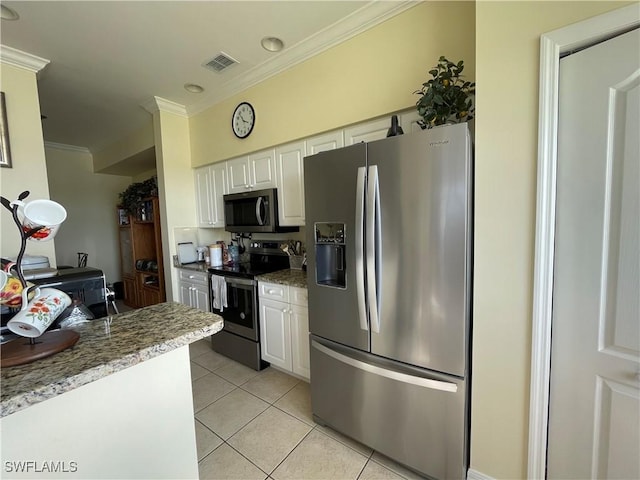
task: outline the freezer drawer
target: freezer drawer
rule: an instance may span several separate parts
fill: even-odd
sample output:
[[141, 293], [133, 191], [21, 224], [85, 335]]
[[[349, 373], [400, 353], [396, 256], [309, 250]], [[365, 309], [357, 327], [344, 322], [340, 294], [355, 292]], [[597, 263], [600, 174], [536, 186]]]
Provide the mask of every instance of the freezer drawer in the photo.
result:
[[467, 388], [464, 380], [393, 362], [316, 337], [311, 335], [311, 396], [314, 419], [429, 477], [444, 479], [465, 478], [468, 462], [468, 429]]

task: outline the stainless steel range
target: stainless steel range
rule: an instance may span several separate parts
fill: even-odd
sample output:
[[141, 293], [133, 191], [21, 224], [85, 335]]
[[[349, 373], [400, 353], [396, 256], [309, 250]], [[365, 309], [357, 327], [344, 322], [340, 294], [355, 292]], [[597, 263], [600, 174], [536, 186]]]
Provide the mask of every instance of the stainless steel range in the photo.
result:
[[[235, 360], [256, 370], [260, 370], [270, 365], [261, 359], [260, 350], [260, 329], [257, 281], [258, 275], [289, 268], [288, 256], [279, 249], [280, 242], [253, 241], [247, 249], [250, 261], [209, 268], [209, 278], [211, 311], [222, 316], [224, 320], [224, 329], [211, 337], [213, 350]], [[220, 301], [223, 296], [222, 287], [226, 290], [226, 306], [220, 306]], [[220, 277], [224, 280], [223, 285], [219, 283]]]

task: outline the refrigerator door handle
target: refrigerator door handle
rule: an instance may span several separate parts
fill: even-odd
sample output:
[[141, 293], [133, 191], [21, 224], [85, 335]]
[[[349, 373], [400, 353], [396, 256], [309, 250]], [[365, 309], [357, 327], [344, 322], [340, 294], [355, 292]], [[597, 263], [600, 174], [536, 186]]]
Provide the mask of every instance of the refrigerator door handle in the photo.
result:
[[381, 251], [382, 249], [381, 240], [380, 198], [378, 168], [374, 165], [369, 167], [368, 177], [367, 200], [366, 240], [367, 246], [366, 250], [367, 264], [367, 296], [369, 303], [369, 312], [372, 332], [380, 333], [380, 320], [379, 316], [380, 308], [380, 298], [379, 294], [380, 276], [379, 266], [381, 266]]
[[359, 167], [357, 173], [356, 198], [355, 227], [355, 274], [357, 299], [360, 327], [363, 330], [368, 331], [368, 327], [365, 294], [364, 263], [364, 239], [363, 235], [364, 223], [364, 208], [366, 167]]
[[458, 385], [454, 383], [420, 377], [399, 372], [361, 361], [335, 351], [321, 344], [315, 340], [311, 340], [312, 347], [342, 363], [346, 364], [363, 371], [404, 383], [406, 383], [430, 389], [454, 393], [457, 392]]

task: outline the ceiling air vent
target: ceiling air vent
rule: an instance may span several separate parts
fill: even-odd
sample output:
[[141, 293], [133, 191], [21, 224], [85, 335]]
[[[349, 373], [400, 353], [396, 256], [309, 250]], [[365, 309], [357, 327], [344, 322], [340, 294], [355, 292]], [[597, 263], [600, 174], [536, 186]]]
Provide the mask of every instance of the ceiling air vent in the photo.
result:
[[219, 73], [233, 65], [238, 63], [240, 63], [225, 53], [221, 52], [215, 57], [209, 61], [204, 64], [205, 67]]

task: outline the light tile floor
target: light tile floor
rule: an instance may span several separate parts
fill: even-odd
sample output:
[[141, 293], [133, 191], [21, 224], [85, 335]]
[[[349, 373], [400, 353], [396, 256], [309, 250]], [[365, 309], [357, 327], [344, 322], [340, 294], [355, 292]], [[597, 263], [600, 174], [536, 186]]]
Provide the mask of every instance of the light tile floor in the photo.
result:
[[259, 373], [213, 351], [208, 339], [190, 345], [196, 436], [200, 479], [255, 479], [266, 480], [346, 479], [361, 480], [388, 479], [417, 479], [421, 477], [376, 452], [334, 431], [313, 423], [308, 383], [270, 367]]

